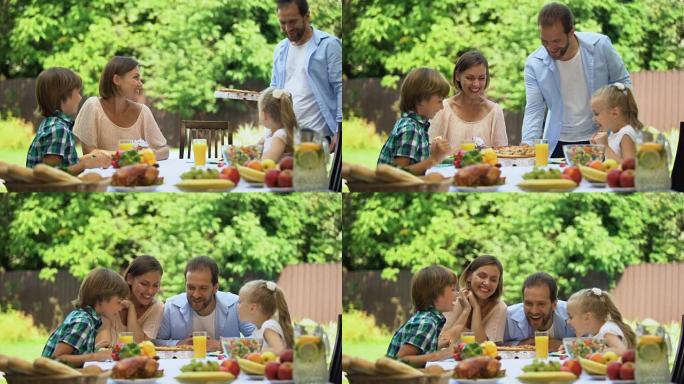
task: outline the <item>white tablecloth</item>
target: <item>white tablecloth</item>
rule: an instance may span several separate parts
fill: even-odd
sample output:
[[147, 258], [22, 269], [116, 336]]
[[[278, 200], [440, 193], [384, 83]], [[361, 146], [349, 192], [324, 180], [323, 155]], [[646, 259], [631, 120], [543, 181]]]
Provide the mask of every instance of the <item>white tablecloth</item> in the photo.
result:
[[[503, 166], [501, 169], [503, 177], [506, 177], [505, 184], [500, 186], [496, 192], [527, 192], [517, 187], [517, 184], [523, 181], [522, 175], [533, 170], [533, 166]], [[584, 177], [579, 186], [571, 192], [618, 192], [608, 187], [596, 187], [591, 185]], [[455, 175], [457, 170], [454, 166], [438, 167], [440, 166], [431, 168], [427, 172], [427, 174], [436, 172], [446, 177], [451, 177]], [[550, 165], [547, 167], [552, 168], [561, 169], [559, 165]], [[457, 187], [451, 187], [450, 191], [457, 191]]]
[[[180, 176], [183, 172], [189, 171], [194, 165], [194, 159], [167, 159], [169, 160], [158, 161], [159, 166], [160, 176], [164, 177], [164, 183], [156, 188], [155, 192], [183, 192], [173, 185], [181, 181]], [[255, 187], [251, 186], [245, 181], [242, 178], [238, 184], [231, 192], [272, 192], [273, 190], [267, 187]], [[86, 171], [86, 173], [95, 172], [104, 177], [110, 177], [117, 171], [112, 167], [105, 169], [91, 169]], [[216, 159], [208, 159], [206, 168], [217, 169], [218, 167]], [[111, 186], [106, 190], [109, 192], [115, 192], [114, 188]]]
[[[502, 369], [506, 369], [506, 376], [502, 378], [498, 381], [498, 384], [521, 383], [521, 382], [515, 378], [523, 373], [522, 367], [532, 363], [533, 359], [501, 359]], [[605, 380], [593, 378], [585, 372], [583, 372], [579, 379], [573, 383], [575, 384], [582, 383], [610, 383], [610, 380], [605, 379]], [[428, 362], [426, 366], [434, 365], [438, 365], [447, 370], [453, 369], [456, 365], [456, 361], [452, 359], [434, 362]], [[554, 357], [550, 357], [550, 360], [559, 361], [559, 358]], [[458, 383], [458, 381], [452, 378], [451, 383]]]

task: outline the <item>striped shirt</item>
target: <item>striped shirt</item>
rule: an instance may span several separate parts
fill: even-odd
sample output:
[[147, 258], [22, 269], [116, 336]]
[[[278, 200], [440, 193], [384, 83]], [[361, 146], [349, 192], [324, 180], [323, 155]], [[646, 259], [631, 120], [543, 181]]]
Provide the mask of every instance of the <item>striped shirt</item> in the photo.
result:
[[91, 306], [77, 309], [69, 313], [64, 321], [50, 336], [42, 352], [42, 356], [47, 357], [52, 357], [56, 348], [59, 343], [64, 343], [69, 345], [74, 348], [73, 355], [80, 355], [95, 352], [95, 342], [97, 331], [100, 327], [102, 323], [100, 316]]
[[407, 157], [411, 160], [411, 164], [419, 163], [429, 158], [430, 154], [430, 144], [428, 132], [430, 124], [426, 118], [412, 111], [402, 113], [401, 117], [395, 124], [386, 142], [382, 148], [378, 160], [378, 164], [388, 164], [393, 165], [395, 157]]
[[429, 311], [419, 311], [415, 314], [395, 332], [392, 338], [386, 354], [389, 357], [396, 358], [401, 346], [405, 344], [410, 344], [421, 350], [422, 355], [433, 352], [438, 351], [438, 337], [446, 321], [444, 315], [432, 307]]
[[74, 120], [59, 110], [52, 115], [44, 119], [41, 123], [31, 144], [27, 155], [26, 166], [30, 169], [43, 162], [43, 158], [47, 155], [55, 155], [60, 156], [62, 160], [59, 166], [64, 167], [76, 164], [78, 161], [78, 155], [76, 147], [76, 141], [72, 132]]

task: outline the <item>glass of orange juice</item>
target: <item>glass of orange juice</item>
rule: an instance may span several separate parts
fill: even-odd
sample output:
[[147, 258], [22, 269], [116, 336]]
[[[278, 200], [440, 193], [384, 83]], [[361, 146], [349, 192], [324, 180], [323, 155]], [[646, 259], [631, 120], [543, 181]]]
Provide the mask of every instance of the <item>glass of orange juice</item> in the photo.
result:
[[126, 151], [133, 150], [134, 148], [134, 141], [132, 140], [119, 140], [118, 145], [118, 149], [122, 151]]
[[548, 358], [549, 338], [549, 331], [535, 331], [535, 348], [536, 358], [543, 359]]
[[207, 331], [200, 331], [198, 332], [193, 332], [192, 336], [193, 338], [193, 350], [195, 358], [205, 358], [207, 351]]
[[474, 141], [464, 141], [460, 143], [460, 148], [465, 151], [470, 151], [475, 149], [476, 145]]
[[119, 342], [123, 344], [134, 343], [134, 336], [133, 332], [122, 332], [118, 333], [118, 342]]
[[461, 342], [468, 344], [469, 343], [474, 343], [476, 342], [474, 332], [466, 331], [465, 331], [461, 333]]
[[206, 165], [207, 155], [207, 139], [192, 139], [192, 146], [195, 166], [202, 166]]
[[548, 164], [549, 154], [548, 139], [534, 139], [535, 157], [535, 166], [545, 166]]

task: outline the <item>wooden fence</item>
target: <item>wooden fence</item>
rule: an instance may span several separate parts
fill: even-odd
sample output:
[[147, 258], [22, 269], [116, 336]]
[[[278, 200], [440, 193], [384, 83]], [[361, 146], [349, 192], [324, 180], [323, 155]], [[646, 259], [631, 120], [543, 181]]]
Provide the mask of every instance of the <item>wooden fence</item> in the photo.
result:
[[[631, 320], [650, 318], [660, 322], [679, 322], [684, 312], [684, 281], [684, 263], [672, 263], [670, 264], [646, 264], [629, 266], [618, 280], [617, 286], [612, 290], [616, 303], [624, 318]], [[343, 275], [344, 287], [344, 307], [352, 306], [374, 315], [377, 323], [396, 330], [410, 315], [412, 310], [410, 291], [412, 274], [408, 271], [400, 271], [396, 281], [382, 280], [380, 271], [345, 271]], [[608, 282], [595, 276], [591, 282], [587, 281], [588, 285], [602, 287]]]
[[[11, 271], [0, 273], [0, 305], [8, 305], [32, 315], [35, 323], [50, 330], [56, 327], [73, 308], [71, 303], [77, 296], [80, 285], [80, 281], [68, 272], [59, 270], [53, 283], [38, 278], [39, 271]], [[287, 266], [281, 273], [276, 283], [284, 290], [291, 316], [294, 321], [306, 318], [322, 323], [335, 322], [342, 309], [342, 279], [340, 262], [329, 264], [301, 264]]]

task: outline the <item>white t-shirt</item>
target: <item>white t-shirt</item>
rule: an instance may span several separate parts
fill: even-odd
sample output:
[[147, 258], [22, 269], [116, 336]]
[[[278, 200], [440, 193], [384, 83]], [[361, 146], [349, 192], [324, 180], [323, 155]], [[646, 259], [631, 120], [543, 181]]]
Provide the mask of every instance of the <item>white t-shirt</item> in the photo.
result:
[[216, 309], [214, 309], [209, 315], [205, 316], [200, 316], [193, 310], [192, 316], [193, 332], [203, 331], [207, 331], [207, 336], [213, 339], [216, 339], [216, 324], [215, 320], [216, 316]]
[[273, 132], [269, 129], [264, 129], [264, 134], [262, 138], [263, 144], [263, 153], [265, 154], [269, 152], [275, 140], [280, 141], [285, 144], [285, 148], [284, 152], [280, 155], [280, 159], [287, 155], [293, 155], [293, 148], [288, 144], [287, 137], [287, 132], [283, 127]]
[[281, 326], [277, 321], [273, 319], [268, 319], [270, 320], [265, 321], [260, 328], [255, 330], [252, 335], [253, 338], [262, 339], [264, 340], [262, 347], [262, 350], [269, 347], [268, 342], [264, 339], [263, 334], [266, 329], [270, 329], [274, 331], [281, 336], [281, 337], [285, 342], [284, 332]]
[[626, 134], [633, 141], [636, 147], [637, 137], [637, 132], [632, 126], [628, 124], [620, 129], [618, 132], [612, 132], [608, 137], [608, 145], [614, 152], [622, 157], [621, 148], [620, 144], [623, 138]]
[[562, 127], [560, 135], [560, 141], [569, 142], [588, 141], [594, 133], [594, 126], [593, 126], [589, 92], [582, 64], [581, 50], [579, 48], [577, 54], [571, 59], [567, 61], [555, 60], [560, 74], [561, 95], [563, 102], [563, 116]]
[[306, 72], [307, 48], [312, 42], [313, 37], [307, 43], [297, 46], [290, 44], [287, 57], [284, 88], [292, 94], [295, 116], [300, 127], [312, 129], [322, 134], [327, 126], [324, 118], [317, 103], [309, 84]]
[[614, 335], [618, 337], [622, 340], [626, 339], [625, 338], [624, 334], [617, 324], [611, 321], [606, 321], [601, 327], [598, 334], [594, 338], [600, 339], [604, 339], [606, 334], [610, 334]]

